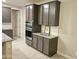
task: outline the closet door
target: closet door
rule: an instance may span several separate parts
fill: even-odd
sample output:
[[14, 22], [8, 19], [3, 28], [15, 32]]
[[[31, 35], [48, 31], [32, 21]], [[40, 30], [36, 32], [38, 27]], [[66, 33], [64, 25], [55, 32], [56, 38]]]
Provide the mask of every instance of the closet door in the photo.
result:
[[2, 7], [2, 22], [9, 23], [11, 23], [11, 8], [7, 7]]
[[44, 4], [43, 7], [43, 25], [48, 25], [48, 24], [49, 20], [48, 22], [49, 10], [49, 4]]

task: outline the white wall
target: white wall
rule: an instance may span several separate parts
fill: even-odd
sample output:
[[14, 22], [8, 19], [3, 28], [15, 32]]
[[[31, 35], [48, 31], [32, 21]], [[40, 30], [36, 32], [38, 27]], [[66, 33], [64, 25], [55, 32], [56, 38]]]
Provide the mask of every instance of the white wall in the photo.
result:
[[77, 10], [76, 6], [77, 8], [76, 4], [76, 0], [73, 0], [69, 2], [65, 2], [61, 3], [60, 14], [60, 21], [59, 30], [59, 34], [58, 47], [58, 51], [59, 51], [64, 54], [67, 54], [69, 56], [74, 57], [72, 58], [76, 57], [77, 50], [77, 46], [76, 43], [77, 45], [76, 31], [77, 27], [76, 29], [77, 24], [76, 26], [77, 22], [76, 24], [77, 16], [76, 10], [77, 12], [76, 8]]
[[21, 21], [20, 26], [21, 24], [21, 30], [20, 35], [21, 33], [21, 38], [25, 39], [25, 26], [26, 16], [26, 12], [25, 7], [20, 10], [21, 14]]

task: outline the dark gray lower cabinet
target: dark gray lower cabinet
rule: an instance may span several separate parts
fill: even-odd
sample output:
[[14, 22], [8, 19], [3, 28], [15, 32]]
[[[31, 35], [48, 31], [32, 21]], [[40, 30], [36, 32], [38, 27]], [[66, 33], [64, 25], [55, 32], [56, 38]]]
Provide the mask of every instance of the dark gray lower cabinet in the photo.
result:
[[39, 35], [33, 35], [33, 47], [40, 51], [41, 52], [51, 57], [52, 56], [57, 53], [57, 49], [58, 37], [51, 38], [47, 38]]
[[43, 49], [43, 53], [49, 56], [50, 56], [54, 55], [57, 51], [57, 47], [58, 37], [57, 37], [50, 39], [44, 38], [44, 43], [43, 47], [44, 45]]
[[43, 52], [44, 53], [47, 55], [49, 55], [49, 39], [45, 38], [44, 37], [44, 41]]
[[38, 36], [38, 45], [37, 43], [38, 47], [38, 50], [42, 52], [43, 50], [43, 37]]
[[33, 47], [37, 49], [37, 36], [33, 35]]

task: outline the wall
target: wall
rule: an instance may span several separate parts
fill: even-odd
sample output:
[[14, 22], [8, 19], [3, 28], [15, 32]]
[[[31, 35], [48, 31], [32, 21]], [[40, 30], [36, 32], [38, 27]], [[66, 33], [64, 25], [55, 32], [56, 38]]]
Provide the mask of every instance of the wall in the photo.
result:
[[76, 0], [73, 0], [69, 2], [65, 2], [61, 3], [60, 14], [60, 19], [59, 32], [59, 36], [58, 47], [58, 51], [66, 55], [70, 56], [74, 58], [75, 57], [76, 58], [77, 49], [76, 45], [77, 47], [76, 43], [77, 45], [77, 40], [76, 35], [77, 37], [76, 32], [77, 27], [76, 29], [77, 24], [76, 26], [77, 22], [76, 24], [77, 16], [76, 10], [77, 12], [76, 8], [77, 10], [76, 6], [77, 8], [76, 4]]
[[[76, 0], [61, 0], [60, 14], [60, 16], [59, 27], [52, 27], [51, 30], [51, 35], [53, 35], [53, 33], [57, 35], [59, 35], [58, 44], [58, 53], [59, 53], [67, 57], [73, 57], [69, 59], [76, 59], [77, 48], [77, 44], [76, 46], [77, 43], [77, 40], [76, 35], [77, 37], [76, 32], [76, 28], [77, 30], [76, 25], [77, 27], [76, 22], [77, 18], [76, 15], [77, 17], [76, 8], [77, 10], [76, 6], [77, 8], [76, 3], [77, 5]], [[25, 35], [24, 37], [25, 33], [25, 19], [26, 21], [25, 16], [25, 9], [23, 8], [21, 12], [22, 12], [22, 16], [21, 14], [22, 18], [21, 16], [22, 20], [21, 18], [22, 23], [20, 24], [22, 24], [21, 29], [22, 27], [21, 31], [22, 29], [21, 34], [22, 36], [25, 40]], [[41, 2], [36, 2], [37, 4], [44, 3], [48, 1], [53, 1], [51, 0], [45, 0]], [[44, 26], [42, 26], [42, 31], [43, 33]]]

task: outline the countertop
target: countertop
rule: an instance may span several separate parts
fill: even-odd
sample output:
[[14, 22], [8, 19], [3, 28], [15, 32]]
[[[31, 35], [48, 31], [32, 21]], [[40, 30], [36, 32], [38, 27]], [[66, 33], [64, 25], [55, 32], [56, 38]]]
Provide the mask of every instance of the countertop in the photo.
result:
[[12, 38], [11, 38], [7, 35], [3, 33], [2, 34], [2, 42], [12, 41]]
[[50, 35], [45, 35], [41, 33], [34, 33], [32, 34], [37, 35], [43, 37], [50, 39], [57, 37], [59, 36], [56, 35], [52, 35], [48, 36]]

